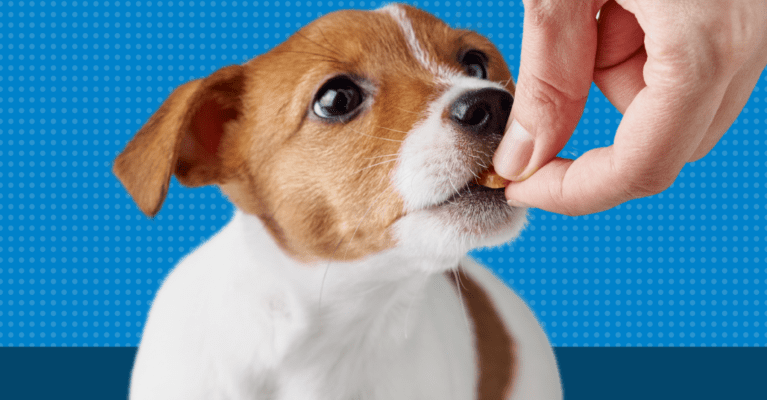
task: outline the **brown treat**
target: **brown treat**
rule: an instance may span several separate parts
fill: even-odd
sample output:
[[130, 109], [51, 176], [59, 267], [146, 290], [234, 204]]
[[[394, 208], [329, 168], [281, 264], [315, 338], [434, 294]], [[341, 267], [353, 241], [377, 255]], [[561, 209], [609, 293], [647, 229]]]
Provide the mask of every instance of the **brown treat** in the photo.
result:
[[483, 171], [480, 175], [475, 181], [478, 184], [493, 189], [504, 188], [509, 181], [495, 173], [494, 169], [492, 166], [487, 170]]

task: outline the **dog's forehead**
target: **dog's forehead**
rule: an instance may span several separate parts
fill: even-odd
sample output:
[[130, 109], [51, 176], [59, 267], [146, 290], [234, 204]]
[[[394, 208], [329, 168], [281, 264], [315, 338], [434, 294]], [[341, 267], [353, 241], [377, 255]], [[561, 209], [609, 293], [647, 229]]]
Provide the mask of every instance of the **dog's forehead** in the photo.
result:
[[297, 51], [304, 51], [306, 55], [316, 57], [322, 63], [337, 69], [374, 74], [379, 72], [397, 70], [434, 69], [434, 65], [441, 65], [444, 69], [454, 57], [463, 35], [428, 13], [406, 6], [394, 4], [374, 11], [345, 10], [329, 14], [311, 23], [290, 38], [285, 45]]

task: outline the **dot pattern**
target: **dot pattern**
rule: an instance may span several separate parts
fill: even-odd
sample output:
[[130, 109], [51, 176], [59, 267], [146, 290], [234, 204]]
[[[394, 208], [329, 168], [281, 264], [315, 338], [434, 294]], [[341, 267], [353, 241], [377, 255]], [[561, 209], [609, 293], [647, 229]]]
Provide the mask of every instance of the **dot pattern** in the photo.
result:
[[[110, 171], [113, 158], [176, 86], [269, 50], [305, 24], [330, 11], [345, 8], [373, 9], [384, 2], [346, 1], [0, 1], [0, 346], [136, 346], [154, 293], [175, 263], [223, 226], [234, 211], [215, 188], [185, 189], [173, 180], [163, 211], [152, 221], [142, 215]], [[473, 254], [493, 269], [529, 302], [557, 346], [767, 346], [767, 237], [765, 233], [765, 121], [767, 80], [763, 76], [745, 109], [726, 136], [705, 160], [688, 165], [671, 189], [659, 195], [629, 203], [597, 215], [572, 218], [532, 210], [530, 226], [515, 243], [494, 249], [477, 251]], [[414, 1], [452, 25], [479, 31], [496, 43], [514, 72], [518, 66], [523, 10], [521, 2]], [[574, 157], [590, 149], [611, 144], [620, 117], [595, 87], [577, 131], [561, 155]]]

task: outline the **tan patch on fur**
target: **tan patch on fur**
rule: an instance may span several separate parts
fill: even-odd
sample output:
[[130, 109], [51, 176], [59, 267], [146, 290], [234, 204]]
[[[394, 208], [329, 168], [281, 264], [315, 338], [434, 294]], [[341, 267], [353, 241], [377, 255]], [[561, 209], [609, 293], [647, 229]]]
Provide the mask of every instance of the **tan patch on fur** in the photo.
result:
[[493, 301], [480, 285], [462, 271], [459, 266], [458, 270], [459, 278], [458, 282], [452, 273], [444, 274], [460, 292], [468, 314], [473, 322], [474, 328], [478, 370], [477, 400], [495, 400], [507, 398], [511, 388], [515, 369], [514, 348], [514, 342], [498, 312], [493, 305]]

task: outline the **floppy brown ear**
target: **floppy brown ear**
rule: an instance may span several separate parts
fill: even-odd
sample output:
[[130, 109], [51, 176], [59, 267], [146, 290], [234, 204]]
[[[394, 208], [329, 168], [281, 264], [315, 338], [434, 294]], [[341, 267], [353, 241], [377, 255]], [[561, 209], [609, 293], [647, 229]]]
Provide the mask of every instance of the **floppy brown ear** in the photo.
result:
[[207, 78], [191, 81], [175, 89], [158, 110], [138, 132], [114, 162], [113, 171], [125, 187], [141, 210], [148, 216], [153, 217], [160, 209], [167, 193], [171, 175], [175, 173], [180, 182], [187, 186], [199, 186], [224, 182], [227, 174], [220, 160], [222, 139], [226, 132], [227, 123], [236, 120], [242, 113], [241, 97], [245, 84], [244, 66], [235, 65], [220, 69]]

